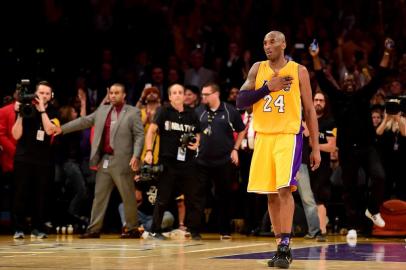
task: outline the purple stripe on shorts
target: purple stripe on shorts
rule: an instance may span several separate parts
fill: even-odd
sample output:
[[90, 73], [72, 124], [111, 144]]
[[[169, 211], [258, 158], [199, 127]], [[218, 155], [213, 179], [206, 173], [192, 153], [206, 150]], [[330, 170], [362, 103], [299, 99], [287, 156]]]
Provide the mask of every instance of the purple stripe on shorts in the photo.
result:
[[295, 137], [296, 144], [295, 145], [294, 153], [294, 157], [291, 174], [290, 185], [291, 187], [292, 185], [296, 186], [299, 184], [298, 183], [296, 179], [297, 171], [298, 173], [301, 164], [302, 158], [302, 157], [303, 137], [301, 132], [299, 132]]

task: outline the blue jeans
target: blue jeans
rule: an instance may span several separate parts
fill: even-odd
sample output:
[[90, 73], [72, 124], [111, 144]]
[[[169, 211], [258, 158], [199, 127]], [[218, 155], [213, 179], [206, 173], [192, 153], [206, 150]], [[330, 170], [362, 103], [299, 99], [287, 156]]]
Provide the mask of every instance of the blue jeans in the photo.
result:
[[63, 168], [66, 178], [65, 186], [70, 190], [72, 190], [73, 197], [69, 205], [69, 210], [68, 208], [69, 213], [74, 216], [78, 217], [82, 216], [83, 206], [85, 204], [87, 197], [87, 192], [85, 180], [81, 171], [79, 164], [73, 161], [68, 160], [63, 164]]
[[[137, 210], [138, 214], [138, 218], [139, 224], [143, 226], [146, 231], [150, 231], [151, 229], [152, 221], [153, 217], [152, 215], [148, 215], [144, 213], [139, 210]], [[174, 223], [174, 218], [173, 214], [168, 211], [165, 211], [163, 217], [161, 225], [161, 230], [165, 231], [165, 230], [171, 229]], [[118, 208], [122, 224], [125, 225], [125, 223], [124, 208], [122, 203], [121, 202]]]
[[311, 189], [309, 173], [308, 168], [306, 164], [301, 164], [299, 172], [298, 186], [298, 190], [301, 198], [308, 226], [308, 235], [314, 236], [320, 232], [320, 224], [319, 220], [317, 207], [312, 190]]

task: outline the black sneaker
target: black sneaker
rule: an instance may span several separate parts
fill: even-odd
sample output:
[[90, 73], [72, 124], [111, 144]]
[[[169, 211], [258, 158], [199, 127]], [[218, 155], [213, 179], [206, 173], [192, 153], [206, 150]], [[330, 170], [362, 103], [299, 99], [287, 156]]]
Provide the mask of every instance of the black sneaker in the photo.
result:
[[148, 239], [161, 240], [166, 240], [169, 239], [160, 233], [158, 232], [155, 233], [149, 232], [149, 234]]
[[138, 228], [134, 228], [136, 229], [129, 230], [125, 230], [121, 233], [120, 238], [125, 239], [131, 238], [136, 239], [140, 238], [141, 237], [141, 233]]
[[275, 267], [287, 269], [290, 265], [292, 261], [291, 250], [289, 247], [290, 246], [285, 246], [279, 245], [278, 248], [277, 253], [277, 257], [275, 261], [274, 260], [274, 265]]
[[275, 266], [275, 262], [278, 257], [278, 252], [276, 252], [272, 258], [267, 262], [268, 267], [273, 267]]
[[327, 234], [320, 234], [316, 236], [316, 241], [319, 242], [326, 242], [327, 240]]
[[191, 238], [192, 240], [196, 240], [198, 241], [202, 240], [202, 235], [201, 237], [200, 233], [195, 232], [191, 232]]

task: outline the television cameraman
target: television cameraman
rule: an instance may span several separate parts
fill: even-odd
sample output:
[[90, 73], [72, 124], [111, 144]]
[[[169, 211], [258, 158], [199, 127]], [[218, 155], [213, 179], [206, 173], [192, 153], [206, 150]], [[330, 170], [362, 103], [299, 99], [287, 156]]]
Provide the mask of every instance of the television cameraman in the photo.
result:
[[31, 94], [25, 85], [20, 92], [19, 97], [15, 103], [14, 107], [17, 117], [12, 129], [12, 136], [17, 142], [16, 151], [14, 159], [14, 174], [15, 178], [14, 187], [14, 196], [13, 211], [15, 226], [15, 239], [23, 239], [25, 230], [27, 226], [25, 220], [27, 216], [31, 216], [31, 236], [42, 239], [47, 237], [43, 227], [46, 220], [46, 206], [48, 202], [50, 186], [53, 180], [53, 176], [54, 168], [52, 158], [52, 149], [51, 140], [56, 127], [59, 123], [57, 116], [57, 110], [50, 104], [53, 94], [51, 85], [45, 81], [40, 81], [36, 87], [35, 94]]
[[186, 215], [186, 225], [190, 231], [193, 239], [200, 239], [199, 233], [201, 216], [199, 210], [199, 204], [203, 196], [197, 177], [195, 175], [196, 170], [195, 159], [200, 137], [200, 122], [192, 109], [184, 105], [185, 93], [183, 85], [175, 84], [169, 87], [168, 92], [170, 104], [159, 108], [147, 132], [145, 145], [146, 149], [145, 163], [152, 164], [153, 160], [152, 149], [153, 151], [153, 139], [158, 131], [160, 136], [159, 155], [159, 161], [163, 166], [163, 171], [158, 181], [158, 191], [153, 216], [153, 221], [151, 227], [150, 237], [156, 239], [164, 240], [165, 238], [161, 233], [161, 224], [164, 213], [170, 203], [179, 190], [185, 195]]

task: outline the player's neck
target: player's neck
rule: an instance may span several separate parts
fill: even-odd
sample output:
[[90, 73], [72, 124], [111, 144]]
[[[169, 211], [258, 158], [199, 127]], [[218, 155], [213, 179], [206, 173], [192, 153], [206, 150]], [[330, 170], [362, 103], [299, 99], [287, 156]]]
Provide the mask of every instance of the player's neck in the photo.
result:
[[284, 57], [285, 56], [283, 56], [276, 59], [270, 59], [269, 61], [269, 65], [276, 73], [284, 67], [288, 62]]

